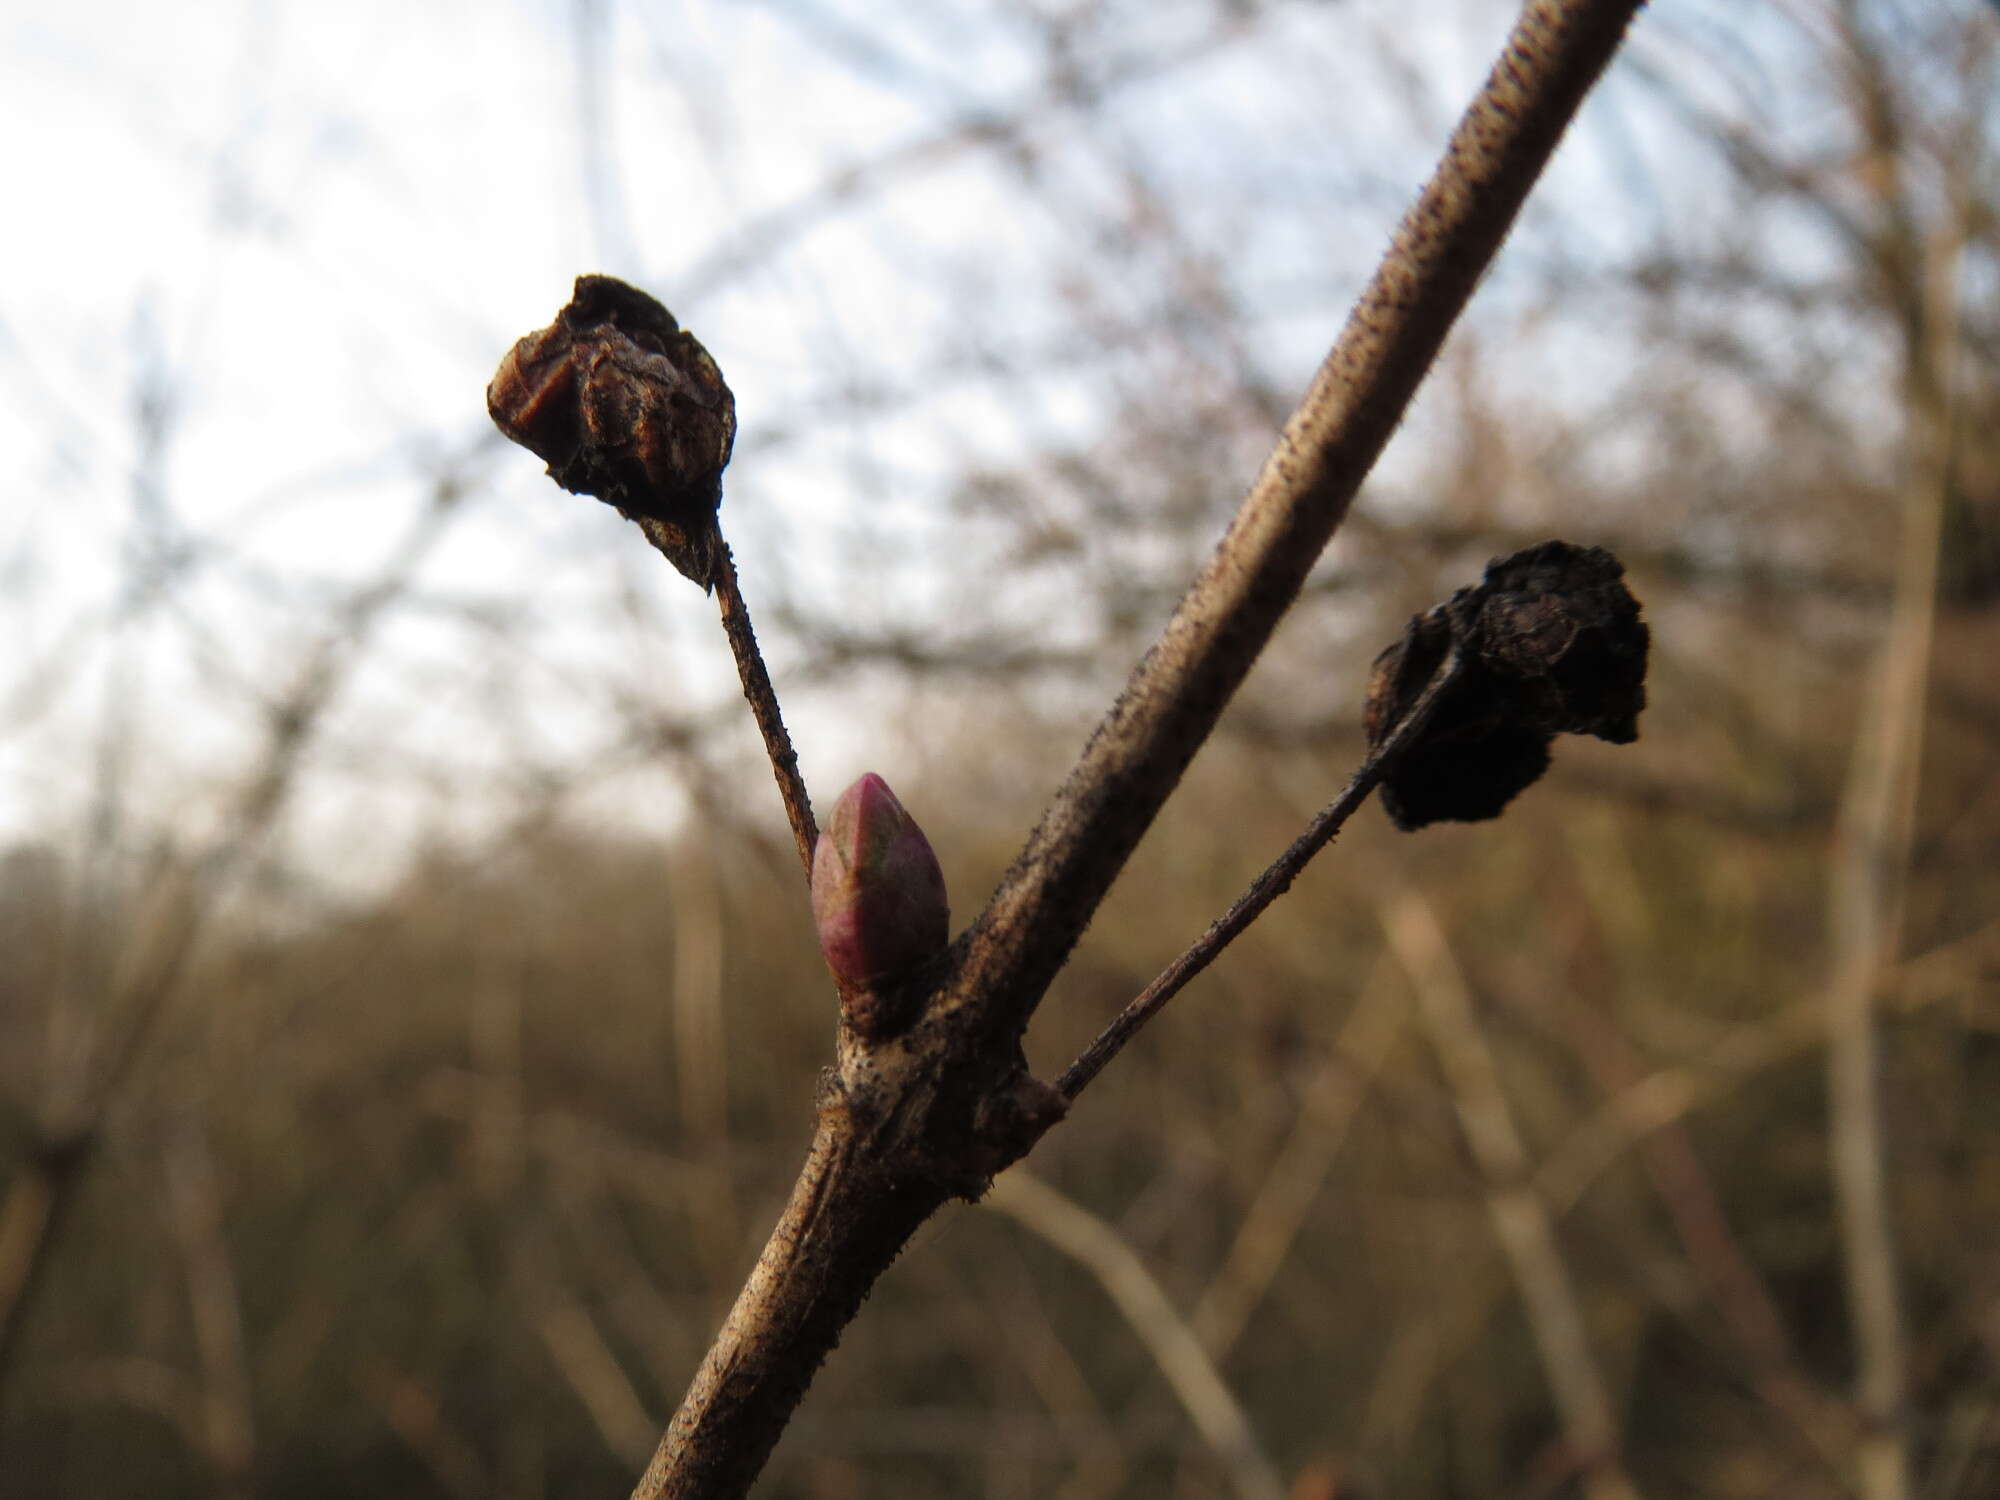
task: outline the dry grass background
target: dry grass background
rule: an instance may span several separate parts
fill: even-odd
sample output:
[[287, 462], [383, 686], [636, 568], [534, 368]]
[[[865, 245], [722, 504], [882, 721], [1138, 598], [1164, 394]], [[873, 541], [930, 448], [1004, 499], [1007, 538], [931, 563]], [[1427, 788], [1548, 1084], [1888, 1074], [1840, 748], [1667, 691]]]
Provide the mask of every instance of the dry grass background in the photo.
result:
[[[258, 1442], [249, 1494], [598, 1494], [625, 1483], [735, 1290], [795, 1169], [832, 1015], [792, 868], [741, 848], [637, 843], [555, 828], [506, 847], [436, 853], [380, 902], [298, 935], [232, 932], [212, 943], [113, 1120], [28, 1333], [6, 1435], [11, 1493], [209, 1492], [229, 1390], [245, 1393]], [[1561, 1492], [1562, 1451], [1535, 1345], [1411, 986], [1385, 930], [1413, 903], [1446, 933], [1625, 1429], [1627, 1463], [1652, 1494], [1842, 1494], [1814, 1444], [1836, 1443], [1850, 1358], [1827, 1173], [1821, 1035], [1826, 817], [1748, 828], [1588, 787], [1626, 769], [1607, 751], [1576, 745], [1501, 824], [1399, 836], [1371, 816], [1195, 988], [1025, 1166], [1114, 1226], [1205, 1340], [1283, 1472], [1325, 1463], [1395, 1495]], [[770, 1494], [1208, 1494], [1222, 1483], [1162, 1374], [1091, 1276], [1005, 1216], [960, 1207], [920, 1235], [831, 1362], [766, 1481]], [[1989, 1433], [2000, 1199], [1993, 977], [2000, 961], [1990, 741], [1941, 715], [1930, 784], [1979, 791], [1924, 804], [1905, 952], [1882, 985], [1892, 1204], [1906, 1263], [1918, 1451], [1961, 1466], [1958, 1495], [2000, 1481]], [[1344, 775], [1352, 745], [1283, 751], [1216, 745], [1064, 979], [1033, 1049], [1044, 1066], [1064, 1061]], [[962, 892], [993, 877], [1026, 813], [934, 774], [910, 791]], [[1822, 808], [1849, 704], [1829, 690], [1793, 745], [1785, 783]], [[1701, 713], [1665, 671], [1639, 754], [1665, 776]], [[51, 923], [15, 855], [4, 908], [10, 936]], [[997, 754], [1006, 731], [965, 727]]]

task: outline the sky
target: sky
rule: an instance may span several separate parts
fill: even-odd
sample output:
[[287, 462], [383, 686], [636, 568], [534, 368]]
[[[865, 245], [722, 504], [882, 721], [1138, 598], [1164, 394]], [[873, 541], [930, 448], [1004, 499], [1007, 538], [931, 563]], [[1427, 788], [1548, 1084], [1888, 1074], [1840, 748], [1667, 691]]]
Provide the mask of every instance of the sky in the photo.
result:
[[[0, 819], [0, 843], [113, 825], [123, 846], [198, 845], [228, 820], [272, 717], [315, 659], [343, 669], [285, 828], [329, 878], [377, 879], [425, 838], [472, 834], [567, 776], [608, 820], [669, 824], [686, 805], [674, 771], [632, 738], [647, 717], [730, 714], [734, 683], [706, 602], [674, 581], [608, 508], [565, 497], [491, 433], [479, 392], [511, 339], [547, 322], [582, 269], [620, 273], [660, 294], [713, 351], [735, 390], [742, 424], [724, 517], [750, 592], [852, 602], [858, 616], [925, 629], [962, 611], [983, 544], [943, 502], [961, 476], [1096, 434], [1120, 385], [1142, 386], [1154, 356], [1128, 333], [1161, 318], [1138, 248], [1105, 235], [1134, 216], [1132, 161], [1178, 195], [1195, 248], [1256, 293], [1257, 360], [1277, 387], [1300, 390], [1512, 16], [1500, 0], [1286, 5], [1207, 46], [1212, 6], [1161, 2], [1138, 25], [1078, 31], [1078, 76], [1101, 87], [1089, 111], [1047, 91], [1047, 34], [997, 3], [915, 8], [813, 1], [644, 5], [603, 1], [106, 4], [0, 8], [0, 95], [21, 127], [0, 150], [0, 191], [18, 214], [0, 244]], [[822, 794], [888, 755], [852, 704], [796, 683], [802, 750]], [[1593, 143], [1566, 154], [1550, 192], [1578, 195], [1645, 152], [1614, 92]], [[423, 550], [410, 593], [361, 636], [354, 594], [411, 546]], [[1063, 584], [981, 598], [1024, 632], [1062, 632]], [[1104, 327], [1077, 324], [1063, 278], [1085, 278]], [[1305, 152], [1331, 101], [1342, 129], [1337, 151]], [[982, 371], [1036, 369], [1028, 394]], [[432, 504], [445, 481], [463, 498], [440, 520]]]
[[[810, 190], [836, 150], [862, 156], [911, 123], [911, 109], [815, 60], [793, 32], [752, 8], [541, 5], [364, 4], [335, 7], [223, 3], [12, 8], [0, 22], [0, 84], [14, 117], [36, 122], [0, 158], [7, 201], [33, 208], [0, 245], [0, 533], [15, 676], [0, 770], [0, 838], [86, 817], [101, 790], [105, 741], [136, 740], [121, 774], [128, 804], [221, 815], [291, 661], [329, 628], [324, 612], [374, 573], [421, 514], [440, 471], [451, 470], [481, 494], [422, 569], [425, 591], [446, 604], [539, 615], [551, 660], [562, 661], [571, 606], [563, 586], [610, 590], [597, 564], [619, 521], [600, 506], [555, 507], [532, 463], [495, 443], [479, 394], [511, 338], [549, 320], [578, 270], [606, 269], [660, 285], [714, 251], [725, 230]], [[380, 711], [429, 700], [402, 723], [431, 751], [472, 734], [490, 708], [436, 660], [376, 689]], [[764, 307], [707, 330], [746, 407], [804, 357]], [[550, 759], [581, 747], [559, 691], [523, 730]], [[653, 674], [715, 691], [713, 651], [690, 648]], [[400, 621], [390, 655], [424, 658], [423, 619]], [[700, 600], [669, 604], [689, 631], [705, 625]], [[350, 727], [351, 749], [391, 730], [381, 720]], [[151, 400], [154, 440], [134, 411]], [[148, 568], [172, 577], [148, 597]], [[724, 52], [728, 77], [702, 74]]]

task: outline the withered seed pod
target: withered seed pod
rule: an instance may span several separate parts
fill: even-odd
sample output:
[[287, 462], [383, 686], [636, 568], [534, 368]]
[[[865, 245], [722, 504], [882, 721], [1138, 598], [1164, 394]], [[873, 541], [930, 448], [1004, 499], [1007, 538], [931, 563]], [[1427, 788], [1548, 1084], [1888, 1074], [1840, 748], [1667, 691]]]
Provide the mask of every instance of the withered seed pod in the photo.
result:
[[634, 519], [655, 523], [649, 530], [685, 576], [711, 587], [719, 542], [715, 520], [735, 433], [734, 398], [710, 354], [655, 298], [613, 277], [587, 275], [577, 278], [572, 299], [550, 326], [520, 339], [506, 355], [487, 390], [489, 412], [502, 433], [546, 461], [551, 477], [571, 492], [593, 495]]
[[1552, 540], [1490, 563], [1479, 586], [1458, 591], [1450, 601], [1411, 619], [1403, 638], [1378, 655], [1371, 674], [1363, 720], [1371, 747], [1381, 745], [1409, 710], [1455, 643], [1462, 663], [1416, 743], [1404, 752], [1381, 784], [1384, 809], [1406, 832], [1439, 820], [1474, 821], [1498, 816], [1513, 797], [1545, 773], [1556, 733], [1589, 734], [1619, 744], [1637, 739], [1637, 716], [1644, 709], [1649, 633], [1615, 555]]

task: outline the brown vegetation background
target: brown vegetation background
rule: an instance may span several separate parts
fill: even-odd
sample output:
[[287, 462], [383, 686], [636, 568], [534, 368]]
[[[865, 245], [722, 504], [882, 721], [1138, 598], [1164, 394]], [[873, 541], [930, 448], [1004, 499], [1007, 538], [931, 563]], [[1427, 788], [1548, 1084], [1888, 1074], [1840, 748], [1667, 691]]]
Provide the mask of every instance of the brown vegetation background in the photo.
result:
[[[1285, 844], [1360, 759], [1360, 689], [1374, 651], [1493, 556], [1554, 534], [1618, 551], [1654, 631], [1652, 693], [1637, 747], [1572, 742], [1500, 822], [1397, 835], [1371, 811], [1104, 1078], [986, 1206], [953, 1208], [918, 1235], [824, 1370], [761, 1485], [771, 1497], [1252, 1495], [1267, 1471], [1295, 1498], [1608, 1495], [1606, 1472], [1644, 1496], [1886, 1496], [1881, 1443], [1926, 1500], [2000, 1493], [2000, 197], [1992, 6], [1799, 0], [1746, 20], [1730, 6], [1664, 5], [1645, 18], [1373, 487], [1043, 1008], [1030, 1059], [1052, 1075]], [[587, 514], [557, 565], [611, 602], [475, 597], [435, 581], [439, 557], [568, 499], [484, 446], [475, 378], [358, 583], [289, 601], [248, 682], [200, 677], [245, 731], [194, 811], [122, 777], [191, 712], [96, 716], [70, 747], [99, 794], [0, 861], [0, 1496], [586, 1497], [630, 1486], [771, 1224], [803, 1152], [834, 1010], [774, 794], [718, 677], [723, 648], [631, 530]], [[954, 25], [1003, 31], [1033, 64], [1009, 113], [954, 92], [946, 27], [867, 7], [763, 6], [840, 69], [925, 103], [927, 127], [647, 280], [724, 361], [730, 304], [778, 275], [811, 286], [818, 235], [915, 211], [942, 160], [995, 174], [1044, 236], [1033, 286], [982, 287], [976, 230], [919, 246], [873, 297], [958, 306], [953, 338], [911, 351], [828, 337], [826, 369], [745, 424], [723, 513], [823, 810], [855, 768], [882, 770], [932, 837], [961, 910], [975, 907], [1233, 505], [1451, 115], [1447, 91], [1383, 7], [1225, 4], [962, 7]], [[1201, 91], [1165, 136], [1160, 91], [1299, 36], [1365, 61], [1405, 107], [1344, 148], [1340, 98], [1306, 59], [1271, 76], [1262, 155], [1204, 161]], [[440, 809], [400, 846], [315, 817], [375, 774]], [[183, 622], [216, 605], [157, 551], [128, 565], [134, 612]], [[467, 687], [448, 741], [399, 737], [394, 695], [431, 692], [449, 674]], [[143, 361], [134, 380], [135, 516], [172, 429]], [[958, 465], [906, 476], [870, 448], [896, 422], [927, 424]], [[27, 736], [69, 657], [10, 663], [9, 732]], [[1842, 1145], [1882, 1164], [1883, 1245], [1839, 1186]], [[1472, 55], [1508, 8], [1468, 4], [1438, 24]], [[578, 68], [599, 66], [610, 8], [576, 6]], [[827, 496], [809, 556], [772, 519]], [[960, 385], [991, 407], [1012, 442], [934, 400]], [[620, 813], [648, 778], [672, 789], [681, 818]], [[1353, 259], [1313, 254], [1336, 217], [1368, 224]], [[546, 643], [573, 626], [602, 658], [591, 676]], [[394, 876], [357, 885], [319, 870], [350, 857]]]

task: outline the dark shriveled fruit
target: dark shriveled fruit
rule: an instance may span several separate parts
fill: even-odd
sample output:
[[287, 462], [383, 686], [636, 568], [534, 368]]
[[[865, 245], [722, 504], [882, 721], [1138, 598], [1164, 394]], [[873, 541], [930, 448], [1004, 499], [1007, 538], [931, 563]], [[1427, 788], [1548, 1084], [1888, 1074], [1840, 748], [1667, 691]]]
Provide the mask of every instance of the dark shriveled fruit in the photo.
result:
[[733, 396], [709, 353], [655, 298], [615, 278], [587, 274], [576, 279], [572, 298], [549, 327], [520, 339], [504, 358], [487, 390], [488, 410], [501, 432], [545, 460], [551, 477], [571, 492], [594, 495], [633, 519], [651, 521], [648, 532], [684, 575], [711, 588], [720, 544], [716, 524], [722, 473], [731, 455], [736, 428]]
[[1440, 820], [1473, 821], [1496, 817], [1513, 797], [1540, 777], [1550, 764], [1550, 744], [1557, 733], [1589, 734], [1617, 744], [1637, 739], [1637, 717], [1644, 708], [1649, 634], [1614, 554], [1553, 540], [1489, 563], [1482, 582], [1410, 621], [1403, 638], [1379, 655], [1372, 671], [1364, 717], [1371, 748], [1385, 741], [1456, 644], [1460, 663], [1418, 740], [1404, 751], [1382, 782], [1382, 802], [1392, 821], [1406, 832]]

